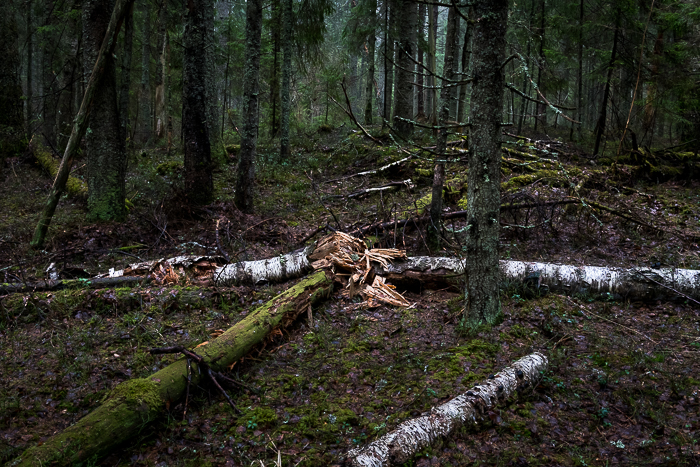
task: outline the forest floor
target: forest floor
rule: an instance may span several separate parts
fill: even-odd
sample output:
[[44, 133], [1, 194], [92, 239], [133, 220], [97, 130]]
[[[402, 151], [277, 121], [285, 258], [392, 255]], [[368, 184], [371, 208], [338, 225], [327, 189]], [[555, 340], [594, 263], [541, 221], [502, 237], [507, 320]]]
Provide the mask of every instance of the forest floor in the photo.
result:
[[[166, 417], [147, 426], [128, 446], [90, 465], [266, 465], [303, 466], [335, 465], [350, 448], [369, 443], [404, 421], [450, 399], [531, 351], [543, 351], [551, 363], [540, 384], [487, 414], [477, 425], [463, 427], [441, 442], [420, 452], [408, 465], [580, 466], [627, 465], [700, 465], [700, 306], [680, 296], [673, 302], [634, 302], [621, 297], [529, 295], [513, 284], [504, 284], [501, 293], [504, 321], [490, 331], [468, 336], [460, 325], [462, 298], [458, 290], [406, 290], [411, 307], [369, 306], [336, 293], [313, 311], [313, 326], [304, 318], [235, 365], [230, 373], [247, 387], [228, 389], [241, 413], [236, 413], [213, 387], [199, 387], [183, 418], [183, 405], [170, 406]], [[161, 149], [137, 151], [130, 158], [127, 184], [129, 217], [124, 224], [87, 224], [84, 200], [63, 198], [51, 227], [45, 251], [32, 252], [27, 246], [52, 180], [28, 158], [8, 160], [0, 187], [0, 282], [41, 280], [52, 263], [62, 277], [87, 278], [134, 262], [182, 254], [230, 255], [231, 261], [268, 258], [299, 248], [303, 239], [324, 225], [345, 231], [422, 214], [433, 177], [429, 153], [411, 147], [377, 146], [344, 127], [307, 135], [296, 146], [291, 160], [278, 160], [273, 146], [261, 146], [258, 158], [256, 215], [243, 215], [231, 204], [236, 155], [222, 157], [215, 178], [217, 201], [203, 208], [189, 208], [181, 201], [182, 160]], [[176, 358], [150, 356], [149, 348], [179, 344], [193, 347], [245, 317], [252, 309], [288, 287], [290, 283], [213, 289], [188, 285], [103, 289], [81, 288], [0, 295], [0, 464], [10, 460], [86, 415], [121, 381], [150, 375]], [[531, 206], [502, 212], [501, 258], [583, 265], [700, 268], [700, 197], [697, 154], [644, 150], [617, 158], [593, 158], [583, 150], [542, 135], [530, 135], [540, 143], [507, 137], [502, 180], [503, 202]], [[442, 248], [428, 248], [420, 221], [401, 228], [369, 231], [367, 240], [377, 246], [406, 249], [409, 255], [460, 255], [464, 218], [448, 221]], [[447, 169], [446, 210], [466, 209], [466, 167], [457, 148]], [[348, 198], [349, 193], [410, 179], [391, 192]], [[377, 174], [342, 178], [405, 158], [412, 158]], [[81, 176], [83, 160], [73, 174]]]

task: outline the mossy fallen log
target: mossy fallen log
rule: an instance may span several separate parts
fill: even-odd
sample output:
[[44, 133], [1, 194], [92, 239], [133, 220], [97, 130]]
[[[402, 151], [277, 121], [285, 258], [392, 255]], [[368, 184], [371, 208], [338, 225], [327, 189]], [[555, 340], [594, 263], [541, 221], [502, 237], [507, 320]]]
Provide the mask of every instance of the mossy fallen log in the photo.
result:
[[543, 354], [536, 352], [517, 360], [512, 366], [508, 367], [466, 392], [417, 418], [405, 421], [392, 431], [366, 446], [349, 451], [344, 463], [354, 467], [378, 467], [395, 464], [401, 464], [407, 461], [420, 450], [428, 446], [441, 436], [446, 436], [459, 426], [469, 422], [476, 422], [477, 418], [481, 418], [487, 410], [492, 408], [515, 392], [535, 385], [547, 368], [548, 360]]
[[[163, 415], [166, 405], [172, 405], [184, 397], [187, 386], [187, 363], [185, 359], [181, 359], [147, 378], [131, 380], [118, 385], [98, 408], [70, 427], [39, 445], [26, 450], [21, 456], [9, 462], [7, 466], [70, 465], [105, 455], [121, 444], [140, 432], [146, 425]], [[332, 275], [324, 271], [317, 271], [260, 307], [215, 339], [196, 350], [212, 370], [221, 371], [244, 356], [274, 329], [288, 325], [301, 313], [307, 311], [311, 305], [319, 302], [330, 294], [333, 282]], [[195, 387], [203, 377], [193, 365], [191, 384]]]
[[[38, 143], [32, 142], [31, 145], [33, 154], [38, 162], [50, 175], [53, 179], [57, 176], [60, 163], [60, 159], [54, 159], [49, 151], [45, 147]], [[65, 189], [68, 195], [73, 197], [80, 196], [87, 196], [88, 188], [86, 182], [73, 176], [69, 176], [66, 185]]]

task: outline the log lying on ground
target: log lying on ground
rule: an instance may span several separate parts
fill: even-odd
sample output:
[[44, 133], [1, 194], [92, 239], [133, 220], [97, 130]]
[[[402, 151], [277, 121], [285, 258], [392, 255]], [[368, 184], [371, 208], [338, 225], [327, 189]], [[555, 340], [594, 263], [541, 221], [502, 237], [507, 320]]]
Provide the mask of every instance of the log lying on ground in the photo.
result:
[[[185, 359], [181, 359], [147, 378], [130, 380], [118, 385], [102, 405], [69, 428], [47, 440], [41, 445], [29, 449], [7, 465], [20, 466], [35, 466], [48, 464], [69, 465], [104, 455], [139, 432], [149, 423], [162, 415], [167, 404], [173, 405], [184, 396], [187, 385], [187, 363]], [[332, 276], [324, 271], [318, 271], [258, 308], [217, 338], [196, 350], [212, 370], [220, 372], [244, 356], [256, 345], [262, 342], [273, 329], [286, 326], [312, 305], [329, 296], [332, 289]], [[195, 387], [202, 377], [194, 365], [190, 380]]]
[[534, 386], [548, 366], [548, 359], [543, 355], [537, 352], [520, 359], [497, 374], [461, 395], [417, 418], [403, 422], [396, 429], [364, 447], [351, 450], [347, 455], [346, 464], [356, 467], [377, 467], [405, 462], [421, 449], [428, 446], [438, 438], [449, 434], [456, 428], [468, 422], [475, 422], [489, 409], [497, 405], [499, 401], [506, 399], [517, 390]]
[[[620, 268], [589, 266], [560, 265], [551, 263], [510, 261], [502, 260], [500, 263], [501, 281], [520, 282], [533, 289], [544, 292], [553, 291], [572, 295], [577, 294], [639, 300], [660, 300], [686, 298], [700, 301], [700, 270], [665, 268], [656, 269], [648, 268]], [[377, 272], [395, 283], [407, 280], [438, 285], [443, 277], [443, 284], [458, 283], [460, 275], [464, 274], [464, 262], [456, 258], [424, 257], [410, 257], [405, 261], [393, 263]]]

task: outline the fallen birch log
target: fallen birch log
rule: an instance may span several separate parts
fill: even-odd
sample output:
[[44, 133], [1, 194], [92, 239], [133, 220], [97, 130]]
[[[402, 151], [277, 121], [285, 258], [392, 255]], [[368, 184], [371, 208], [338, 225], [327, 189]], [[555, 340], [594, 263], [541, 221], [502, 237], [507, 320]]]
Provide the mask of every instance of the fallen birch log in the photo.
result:
[[[26, 450], [20, 457], [8, 463], [13, 466], [70, 465], [104, 455], [139, 432], [149, 423], [163, 415], [166, 405], [173, 405], [184, 397], [187, 386], [187, 363], [185, 359], [181, 359], [147, 378], [130, 380], [117, 385], [102, 405], [70, 427], [39, 445]], [[324, 271], [318, 271], [258, 308], [217, 338], [198, 348], [197, 353], [213, 371], [224, 370], [249, 352], [255, 345], [260, 344], [273, 329], [287, 326], [301, 313], [307, 311], [311, 305], [320, 302], [331, 293], [333, 281], [332, 276]], [[204, 377], [194, 365], [191, 374], [191, 384], [195, 387]]]
[[544, 355], [536, 352], [520, 359], [510, 366], [478, 385], [444, 404], [417, 418], [403, 422], [394, 430], [366, 446], [349, 451], [345, 463], [354, 467], [378, 467], [406, 462], [421, 449], [428, 446], [440, 437], [449, 435], [454, 429], [468, 422], [474, 423], [484, 415], [485, 411], [496, 406], [500, 401], [505, 400], [517, 390], [535, 386], [541, 375], [547, 369], [548, 361]]
[[[639, 300], [659, 300], [676, 299], [684, 297], [693, 300], [700, 300], [700, 270], [665, 268], [656, 269], [648, 268], [626, 268], [562, 265], [549, 263], [500, 260], [501, 281], [520, 282], [531, 288], [545, 292], [552, 291], [572, 295], [578, 294]], [[432, 283], [436, 287], [444, 277], [443, 284], [459, 282], [458, 276], [465, 274], [464, 262], [456, 258], [426, 257], [410, 257], [405, 261], [395, 262], [384, 267], [376, 272], [385, 276], [394, 283], [400, 283], [402, 279], [425, 283]]]

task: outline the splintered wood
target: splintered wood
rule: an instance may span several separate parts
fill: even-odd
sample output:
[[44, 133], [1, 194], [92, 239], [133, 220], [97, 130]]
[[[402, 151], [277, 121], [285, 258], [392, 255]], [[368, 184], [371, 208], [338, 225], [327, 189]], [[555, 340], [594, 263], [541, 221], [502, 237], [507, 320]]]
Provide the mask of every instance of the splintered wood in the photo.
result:
[[394, 259], [406, 259], [406, 251], [395, 249], [367, 249], [365, 244], [358, 239], [342, 232], [336, 232], [320, 240], [316, 248], [309, 258], [314, 269], [330, 268], [345, 285], [344, 293], [351, 297], [359, 295], [365, 299], [368, 306], [375, 307], [382, 303], [398, 306], [410, 306], [409, 302], [381, 277], [374, 274], [373, 262], [384, 268], [388, 267]]

